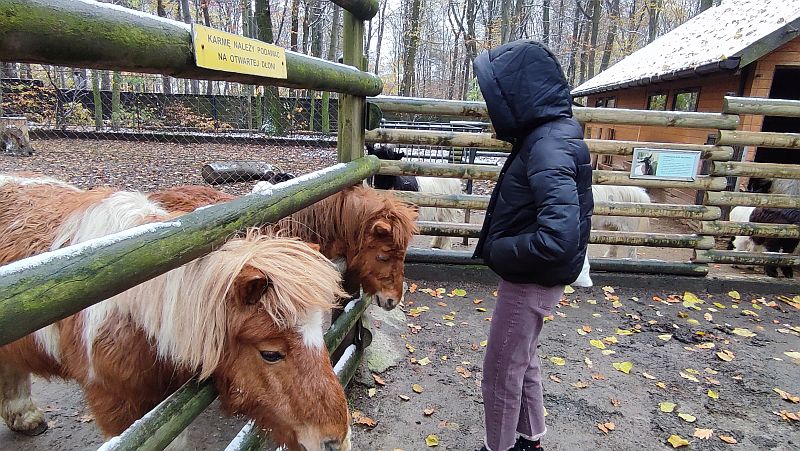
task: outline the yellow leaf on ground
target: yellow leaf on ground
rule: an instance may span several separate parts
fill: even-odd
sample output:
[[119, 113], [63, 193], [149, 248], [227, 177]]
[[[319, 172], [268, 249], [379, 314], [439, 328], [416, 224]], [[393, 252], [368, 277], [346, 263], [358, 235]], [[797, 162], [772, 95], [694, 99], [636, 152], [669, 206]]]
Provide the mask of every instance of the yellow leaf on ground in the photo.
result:
[[700, 325], [699, 321], [695, 319], [691, 318], [690, 318], [685, 321], [688, 323], [694, 325]]
[[642, 372], [642, 376], [646, 378], [651, 380], [655, 380], [656, 378], [657, 377], [653, 376], [646, 372]]
[[790, 351], [792, 352], [784, 352], [785, 355], [793, 359], [800, 359], [800, 352], [794, 351]]
[[618, 335], [622, 335], [626, 336], [629, 335], [633, 335], [633, 332], [630, 330], [617, 328], [615, 332]]
[[734, 438], [730, 436], [720, 435], [719, 438], [726, 443], [731, 444], [736, 444], [737, 442], [738, 441]]
[[658, 335], [657, 338], [663, 341], [668, 341], [674, 336], [671, 334], [660, 334], [662, 335]]
[[475, 309], [477, 310], [475, 311], [481, 312], [485, 312], [488, 310], [485, 308], [479, 307]]
[[569, 285], [566, 285], [564, 288], [564, 294], [571, 294], [575, 292], [574, 288]]
[[716, 392], [710, 389], [708, 389], [707, 394], [709, 397], [715, 400], [719, 399], [719, 394]]
[[800, 403], [800, 396], [796, 396], [792, 395], [789, 393], [778, 388], [773, 388], [773, 391], [779, 394], [783, 400], [789, 401], [793, 403]]
[[659, 388], [666, 389], [666, 384], [663, 382], [659, 381], [658, 383], [657, 381], [655, 385], [659, 387]]
[[405, 346], [409, 353], [413, 353], [415, 352], [415, 348], [410, 344], [408, 343], [407, 342]]
[[456, 296], [462, 297], [466, 296], [467, 292], [465, 290], [461, 289], [456, 289], [452, 291], [452, 294]]
[[451, 321], [455, 320], [455, 316], [451, 315], [444, 315], [442, 316], [443, 320], [447, 321]]
[[431, 363], [428, 357], [426, 357], [422, 359], [417, 361], [418, 364], [422, 366], [425, 366]]
[[617, 344], [618, 342], [618, 340], [616, 336], [610, 336], [609, 337], [605, 337], [601, 340], [605, 343], [610, 344]]
[[561, 366], [565, 365], [565, 359], [560, 357], [552, 356], [548, 358], [552, 363], [556, 365]]
[[689, 444], [689, 442], [678, 435], [673, 434], [669, 437], [667, 441], [671, 444], [673, 448], [677, 448], [690, 445]]
[[606, 293], [614, 293], [615, 291], [613, 287], [609, 286], [604, 286], [603, 288], [602, 286], [602, 291]]
[[481, 347], [483, 347], [487, 346], [488, 342], [488, 340], [484, 340], [479, 343]]
[[616, 351], [608, 349], [606, 349], [601, 351], [601, 354], [606, 356], [611, 355], [616, 353]]
[[591, 340], [590, 341], [590, 345], [591, 345], [599, 349], [605, 349], [606, 347], [604, 343], [601, 340], [593, 339]]
[[756, 336], [756, 334], [746, 328], [733, 328], [733, 333], [739, 336], [746, 337], [752, 337]]
[[694, 433], [693, 436], [700, 439], [705, 440], [710, 438], [713, 434], [713, 429], [706, 429], [696, 428]]
[[732, 361], [734, 359], [734, 355], [731, 351], [727, 350], [723, 350], [715, 354], [722, 360], [728, 362]]
[[718, 302], [714, 302], [713, 305], [719, 309], [724, 309], [727, 307], [723, 304]]
[[422, 393], [424, 390], [422, 386], [418, 384], [413, 384], [412, 386], [412, 390], [416, 393]]
[[715, 344], [712, 342], [705, 342], [694, 346], [696, 347], [694, 348], [703, 349], [711, 349], [715, 347]]
[[667, 413], [671, 413], [675, 410], [676, 404], [671, 402], [663, 402], [659, 403], [659, 410], [662, 412]]
[[696, 417], [690, 414], [686, 413], [678, 413], [678, 417], [687, 422], [692, 423], [696, 421]]
[[632, 362], [624, 361], [626, 362], [616, 362], [612, 363], [612, 366], [619, 371], [620, 371], [626, 374], [629, 374], [631, 369], [633, 365]]
[[699, 383], [700, 381], [695, 377], [694, 376], [681, 371], [680, 373], [679, 371], [680, 376], [684, 378], [693, 382]]
[[728, 292], [728, 296], [732, 298], [732, 299], [739, 300], [741, 299], [741, 296], [739, 292], [735, 290], [733, 290]]
[[439, 440], [438, 436], [434, 434], [430, 434], [425, 438], [425, 442], [428, 447], [435, 447], [439, 445]]
[[375, 396], [377, 390], [375, 389], [377, 388], [369, 388], [367, 394], [368, 392], [368, 397], [372, 398], [373, 397]]

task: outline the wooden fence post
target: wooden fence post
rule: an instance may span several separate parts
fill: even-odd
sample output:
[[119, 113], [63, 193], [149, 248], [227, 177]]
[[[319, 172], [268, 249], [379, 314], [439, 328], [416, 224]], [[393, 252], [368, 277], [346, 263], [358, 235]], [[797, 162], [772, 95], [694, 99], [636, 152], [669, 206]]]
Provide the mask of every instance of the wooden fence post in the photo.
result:
[[[338, 136], [338, 142], [337, 146], [339, 162], [348, 162], [361, 157], [364, 153], [364, 114], [366, 106], [366, 98], [362, 96], [356, 96], [343, 94], [340, 98], [339, 105]], [[364, 22], [345, 9], [344, 13], [343, 50], [343, 63], [364, 70]]]

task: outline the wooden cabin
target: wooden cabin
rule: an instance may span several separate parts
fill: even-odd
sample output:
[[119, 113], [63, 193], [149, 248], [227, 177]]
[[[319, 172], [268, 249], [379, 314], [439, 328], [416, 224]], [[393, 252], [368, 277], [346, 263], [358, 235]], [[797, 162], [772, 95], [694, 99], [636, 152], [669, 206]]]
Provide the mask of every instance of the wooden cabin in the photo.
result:
[[[726, 0], [720, 5], [708, 9], [574, 89], [573, 96], [586, 98], [586, 105], [592, 107], [710, 112], [722, 112], [724, 95], [790, 99], [800, 99], [800, 1], [774, 0]], [[584, 135], [589, 138], [703, 144], [713, 142], [717, 130], [668, 128], [661, 127], [587, 124]], [[749, 148], [737, 149], [734, 158], [740, 161], [787, 163], [800, 163], [800, 154], [795, 149]], [[739, 129], [749, 131], [800, 132], [800, 118], [782, 118], [745, 115]], [[622, 156], [600, 156], [596, 164], [598, 169], [630, 170], [630, 161]], [[665, 201], [693, 203], [696, 193], [692, 190], [670, 190], [662, 194]]]

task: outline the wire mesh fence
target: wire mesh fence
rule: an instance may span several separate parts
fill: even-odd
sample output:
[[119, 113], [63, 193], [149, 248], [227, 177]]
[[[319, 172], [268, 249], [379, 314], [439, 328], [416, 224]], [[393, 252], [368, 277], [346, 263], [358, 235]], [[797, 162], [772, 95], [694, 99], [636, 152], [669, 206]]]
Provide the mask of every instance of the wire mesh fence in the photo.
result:
[[3, 63], [0, 79], [0, 117], [17, 118], [3, 126], [3, 156], [23, 155], [21, 140], [12, 138], [15, 130], [28, 139], [35, 158], [26, 162], [9, 158], [0, 159], [0, 170], [29, 170], [64, 177], [80, 185], [108, 184], [129, 188], [145, 189], [157, 186], [187, 183], [235, 184], [223, 189], [238, 193], [250, 190], [250, 182], [264, 180], [275, 182], [335, 163], [338, 99], [335, 93], [240, 84], [231, 82], [177, 79], [168, 76], [24, 64]]

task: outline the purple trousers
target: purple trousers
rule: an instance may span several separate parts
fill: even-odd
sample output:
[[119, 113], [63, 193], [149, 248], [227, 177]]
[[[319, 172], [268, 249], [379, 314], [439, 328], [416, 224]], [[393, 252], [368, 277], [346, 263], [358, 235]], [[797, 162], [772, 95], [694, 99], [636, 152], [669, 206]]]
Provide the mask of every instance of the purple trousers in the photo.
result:
[[492, 451], [505, 451], [513, 447], [519, 435], [532, 440], [537, 440], [546, 433], [541, 378], [540, 360], [536, 352], [544, 317], [550, 315], [563, 293], [564, 286], [548, 287], [532, 284], [518, 284], [502, 281], [499, 286], [496, 307], [492, 318], [483, 370], [482, 392], [484, 403], [486, 434], [486, 446]]

